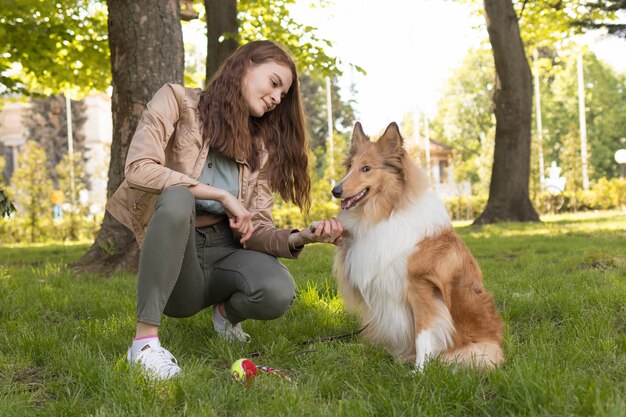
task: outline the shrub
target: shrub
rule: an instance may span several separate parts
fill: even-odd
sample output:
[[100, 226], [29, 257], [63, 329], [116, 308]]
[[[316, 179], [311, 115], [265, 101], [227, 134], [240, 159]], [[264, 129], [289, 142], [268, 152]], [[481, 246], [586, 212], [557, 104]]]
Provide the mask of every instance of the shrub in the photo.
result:
[[[562, 212], [572, 212], [592, 210], [613, 210], [626, 208], [626, 179], [620, 178], [615, 178], [611, 179], [601, 178], [591, 186], [590, 190], [586, 191], [582, 190], [565, 191], [563, 194], [563, 204], [560, 210]], [[547, 211], [541, 202], [547, 200], [549, 196], [545, 193], [542, 193], [537, 196], [536, 207], [541, 212]]]
[[[65, 215], [62, 220], [53, 220], [49, 217], [41, 218], [37, 228], [34, 234], [35, 239], [33, 243], [40, 243], [54, 241], [71, 241], [69, 234], [71, 220], [69, 215]], [[25, 216], [15, 216], [15, 217], [4, 219], [0, 218], [0, 244], [11, 244], [31, 242], [31, 232], [29, 228], [29, 224], [30, 220]], [[76, 216], [75, 221], [76, 240], [94, 240], [102, 220], [102, 216], [98, 216], [90, 219], [86, 217]]]
[[473, 219], [484, 210], [487, 202], [487, 196], [464, 196], [462, 197], [453, 197], [444, 199], [445, 206], [452, 220], [466, 220]]

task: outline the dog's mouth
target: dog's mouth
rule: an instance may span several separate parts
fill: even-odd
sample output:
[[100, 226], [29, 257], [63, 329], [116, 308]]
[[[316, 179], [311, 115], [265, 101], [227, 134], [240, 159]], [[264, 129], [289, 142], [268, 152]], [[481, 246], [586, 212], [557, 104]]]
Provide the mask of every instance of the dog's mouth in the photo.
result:
[[369, 187], [364, 189], [364, 190], [353, 196], [345, 199], [341, 201], [341, 206], [342, 210], [347, 210], [353, 207], [367, 195], [369, 191]]

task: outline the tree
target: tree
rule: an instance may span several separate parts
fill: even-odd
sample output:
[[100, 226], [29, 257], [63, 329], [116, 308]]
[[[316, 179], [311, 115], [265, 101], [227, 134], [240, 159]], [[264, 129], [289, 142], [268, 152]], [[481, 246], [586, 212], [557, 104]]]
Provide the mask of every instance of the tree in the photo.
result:
[[96, 90], [103, 91], [109, 85], [110, 77], [106, 31], [106, 17], [101, 3], [88, 0], [57, 0], [53, 1], [21, 0], [0, 2], [0, 81], [0, 94], [14, 93], [29, 94], [37, 93], [47, 95], [63, 91], [70, 87], [79, 87], [82, 91]]
[[585, 6], [597, 15], [606, 15], [610, 16], [611, 21], [607, 21], [607, 18], [594, 18], [591, 16], [582, 16], [576, 19], [572, 22], [572, 26], [590, 29], [606, 29], [609, 34], [622, 37], [626, 37], [626, 24], [622, 23], [615, 23], [613, 20], [617, 14], [621, 12], [622, 16], [626, 10], [626, 1], [622, 0], [598, 0], [585, 3]]
[[14, 172], [12, 178], [12, 183], [15, 190], [15, 198], [21, 214], [28, 217], [28, 226], [30, 230], [30, 242], [35, 242], [37, 233], [41, 219], [45, 217], [51, 217], [51, 209], [50, 198], [52, 190], [52, 184], [49, 173], [45, 167], [45, 162], [46, 158], [44, 150], [34, 141], [27, 141], [18, 156], [18, 167]]
[[[128, 148], [139, 119], [147, 103], [158, 89], [167, 82], [182, 83], [184, 67], [182, 33], [179, 14], [179, 3], [175, 0], [108, 0], [108, 26], [113, 86], [112, 106], [113, 122], [113, 137], [107, 187], [107, 197], [111, 196], [124, 179], [124, 164]], [[135, 269], [138, 261], [138, 248], [132, 232], [118, 222], [107, 211], [100, 230], [93, 245], [76, 266], [85, 269], [104, 271]]]
[[[619, 177], [620, 173], [613, 157], [614, 151], [620, 147], [620, 138], [626, 137], [626, 126], [623, 121], [626, 110], [626, 77], [617, 74], [605, 64], [599, 61], [595, 55], [587, 51], [583, 54], [585, 89], [586, 117], [590, 173], [590, 179]], [[580, 131], [578, 123], [577, 70], [576, 59], [580, 51], [576, 48], [570, 50], [554, 63], [555, 68], [551, 72], [552, 76], [543, 80], [542, 97], [547, 159], [557, 161], [562, 168], [569, 189], [574, 189], [581, 184], [580, 161]]]
[[488, 171], [491, 167], [495, 122], [493, 110], [493, 93], [495, 77], [495, 71], [492, 52], [486, 46], [470, 50], [464, 59], [460, 67], [453, 71], [443, 88], [442, 95], [438, 103], [438, 112], [430, 126], [431, 135], [454, 149], [453, 159], [455, 178], [457, 182], [469, 181], [472, 185], [474, 193], [487, 195], [489, 184], [489, 175]]
[[204, 2], [206, 11], [207, 37], [206, 81], [210, 80], [211, 76], [215, 73], [223, 61], [236, 50], [239, 44], [237, 13], [237, 0], [205, 0]]
[[[68, 142], [66, 100], [63, 95], [54, 95], [44, 98], [34, 98], [30, 99], [31, 106], [24, 119], [24, 123], [27, 129], [29, 137], [40, 145], [46, 152], [47, 169], [51, 173], [51, 177], [55, 186], [57, 185], [57, 166], [68, 152]], [[73, 147], [76, 152], [83, 153], [85, 148], [85, 137], [82, 128], [87, 118], [86, 115], [84, 102], [72, 100], [71, 106], [72, 118]], [[79, 160], [76, 164], [84, 165], [85, 160]]]
[[[532, 2], [508, 0], [504, 1], [484, 0], [484, 8], [490, 40], [495, 60], [497, 77], [494, 97], [496, 120], [496, 136], [489, 199], [485, 210], [475, 223], [489, 223], [500, 220], [538, 221], [538, 217], [528, 196], [530, 149], [531, 104], [532, 92], [529, 68], [524, 46], [531, 50], [538, 47], [557, 43], [573, 32], [580, 33], [585, 27], [575, 25], [576, 19], [583, 19], [588, 22], [605, 22], [616, 17], [614, 11], [591, 7], [589, 2], [581, 1], [572, 3], [541, 0]], [[513, 175], [505, 178], [507, 174]]]
[[[329, 161], [327, 157], [328, 131], [327, 94], [325, 77], [309, 71], [300, 77], [301, 83], [301, 88], [305, 110], [309, 124], [309, 129], [311, 137], [311, 149], [316, 157], [309, 160], [314, 162], [314, 178], [319, 180], [330, 173], [326, 173]], [[336, 77], [332, 77], [331, 82], [331, 100], [333, 127], [335, 131], [344, 131], [352, 127], [355, 117], [351, 101], [343, 101], [340, 95]], [[337, 140], [334, 145], [336, 154], [338, 149], [341, 149], [339, 155], [334, 158], [335, 162], [342, 162], [341, 152], [343, 150]], [[337, 169], [334, 173], [339, 173], [342, 169]], [[313, 190], [312, 196], [315, 197], [315, 190]], [[324, 187], [328, 187], [328, 181]]]
[[[68, 213], [70, 217], [68, 235], [71, 240], [78, 240], [77, 221], [77, 216], [86, 216], [88, 208], [81, 206], [79, 199], [81, 192], [86, 190], [86, 186], [83, 155], [79, 152], [73, 153], [72, 170], [70, 172], [70, 154], [66, 153], [60, 163], [54, 168], [57, 175], [58, 183], [58, 188], [63, 194], [65, 201], [71, 203], [71, 209]], [[72, 173], [74, 178], [72, 179]]]
[[532, 89], [531, 74], [521, 37], [516, 14], [510, 0], [485, 0], [484, 5], [490, 42], [492, 46], [496, 70], [496, 78], [494, 96], [496, 124], [496, 133], [494, 157], [488, 201], [484, 212], [475, 220], [475, 224], [491, 223], [504, 220], [517, 221], [538, 221], [539, 217], [529, 198], [530, 146], [532, 111]]
[[[314, 70], [323, 76], [330, 76], [341, 75], [338, 67], [339, 59], [326, 53], [327, 49], [333, 45], [331, 41], [318, 37], [316, 28], [298, 23], [290, 16], [289, 7], [297, 0], [241, 0], [238, 4], [238, 18], [240, 42], [245, 43], [255, 40], [264, 39], [276, 41], [287, 49], [291, 53], [298, 68], [299, 73], [303, 73], [307, 70]], [[317, 6], [323, 7], [327, 0], [320, 0]], [[363, 70], [355, 66], [358, 71]]]

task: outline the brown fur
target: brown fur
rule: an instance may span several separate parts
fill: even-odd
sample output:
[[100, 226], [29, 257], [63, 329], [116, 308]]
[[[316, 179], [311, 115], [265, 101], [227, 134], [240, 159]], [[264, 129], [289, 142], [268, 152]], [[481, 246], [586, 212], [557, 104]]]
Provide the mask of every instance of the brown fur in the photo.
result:
[[[449, 310], [454, 324], [453, 345], [442, 357], [448, 361], [459, 361], [476, 366], [489, 368], [502, 362], [504, 358], [501, 349], [503, 327], [501, 319], [496, 311], [492, 296], [484, 289], [481, 271], [469, 250], [453, 230], [449, 230], [441, 234], [423, 239], [414, 254], [409, 259], [408, 272], [410, 299], [414, 300], [411, 304], [414, 311], [426, 312], [431, 311], [435, 300], [441, 299]], [[429, 315], [421, 314], [422, 320], [415, 323], [416, 334], [428, 327]], [[478, 353], [485, 351], [485, 355]]]

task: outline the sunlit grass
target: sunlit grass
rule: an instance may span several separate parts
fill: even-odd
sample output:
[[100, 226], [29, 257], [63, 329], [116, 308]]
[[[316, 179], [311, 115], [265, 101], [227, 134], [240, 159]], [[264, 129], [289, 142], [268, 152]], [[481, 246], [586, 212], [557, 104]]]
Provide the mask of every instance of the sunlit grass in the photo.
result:
[[[506, 365], [490, 374], [482, 375], [431, 364], [421, 375], [358, 337], [336, 342], [310, 343], [312, 339], [349, 333], [360, 329], [359, 321], [345, 312], [331, 272], [333, 248], [319, 244], [307, 247], [298, 261], [284, 261], [297, 282], [299, 300], [283, 318], [267, 322], [253, 321], [243, 324], [253, 338], [249, 345], [230, 344], [216, 337], [208, 311], [187, 319], [164, 319], [160, 339], [177, 357], [185, 373], [179, 379], [156, 384], [145, 380], [126, 365], [125, 354], [133, 334], [136, 291], [135, 277], [130, 274], [77, 276], [66, 268], [88, 248], [90, 243], [0, 247], [0, 416], [501, 416], [626, 416], [626, 214], [605, 212], [544, 217], [544, 223], [528, 224], [511, 223], [477, 227], [456, 223], [458, 232], [475, 254], [504, 321]], [[261, 375], [250, 387], [230, 382], [228, 368], [235, 359], [253, 354], [255, 362], [291, 372], [292, 382], [270, 375]]]

